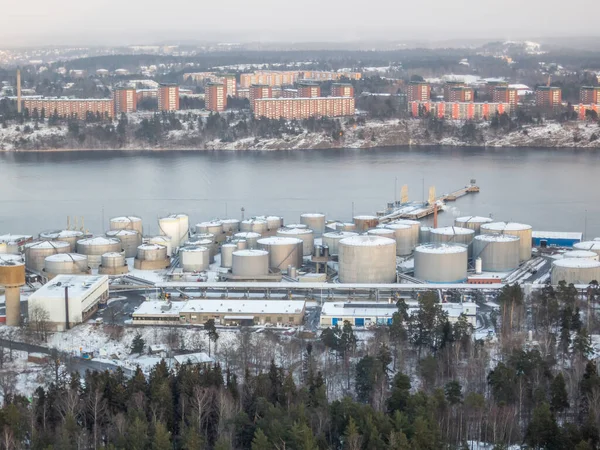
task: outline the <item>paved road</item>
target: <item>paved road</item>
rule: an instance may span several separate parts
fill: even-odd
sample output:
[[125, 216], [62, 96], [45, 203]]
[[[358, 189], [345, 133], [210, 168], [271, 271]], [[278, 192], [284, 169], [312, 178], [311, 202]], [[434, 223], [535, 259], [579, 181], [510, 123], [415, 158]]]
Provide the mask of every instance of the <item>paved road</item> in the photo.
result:
[[[40, 353], [57, 356], [66, 365], [69, 372], [77, 371], [83, 376], [87, 370], [94, 371], [114, 371], [119, 367], [113, 364], [89, 360], [73, 356], [65, 352], [59, 351], [38, 345], [27, 343], [12, 341], [0, 338], [0, 346], [9, 349], [31, 353]], [[126, 376], [132, 376], [133, 372], [129, 369], [122, 368]]]
[[116, 300], [109, 299], [110, 304], [108, 304], [106, 308], [100, 310], [92, 317], [93, 319], [102, 318], [105, 323], [123, 325], [126, 320], [130, 320], [132, 314], [145, 299], [144, 295], [145, 291], [140, 292], [134, 292], [116, 293], [112, 296], [119, 298]]

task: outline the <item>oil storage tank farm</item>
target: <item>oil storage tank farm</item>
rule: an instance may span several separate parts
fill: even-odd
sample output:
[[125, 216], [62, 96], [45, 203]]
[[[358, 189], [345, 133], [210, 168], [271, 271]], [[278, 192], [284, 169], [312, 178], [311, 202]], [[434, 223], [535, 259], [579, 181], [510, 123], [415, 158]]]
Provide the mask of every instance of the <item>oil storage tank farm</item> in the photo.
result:
[[482, 224], [480, 228], [481, 234], [497, 234], [495, 233], [517, 236], [520, 240], [519, 244], [520, 246], [520, 262], [524, 262], [531, 259], [532, 247], [532, 227], [529, 225], [510, 222], [507, 223], [503, 222], [492, 222], [490, 223]]
[[156, 244], [165, 246], [167, 251], [167, 256], [170, 257], [172, 256], [172, 252], [171, 239], [167, 236], [156, 236], [149, 239], [149, 243], [152, 244]]
[[87, 255], [89, 266], [93, 269], [97, 269], [101, 264], [101, 256], [106, 253], [111, 253], [115, 252], [119, 253], [122, 252], [122, 244], [118, 239], [99, 236], [97, 237], [79, 240], [77, 244], [77, 253]]
[[260, 238], [261, 238], [261, 234], [260, 233], [252, 232], [242, 232], [234, 234], [234, 239], [239, 240], [245, 240], [247, 243], [247, 248], [252, 249], [257, 248], [257, 243]]
[[170, 236], [172, 248], [176, 248], [182, 245], [189, 237], [189, 217], [184, 214], [173, 214], [159, 219], [159, 227], [161, 235]]
[[154, 270], [163, 269], [169, 267], [170, 263], [167, 246], [153, 243], [138, 245], [136, 257], [134, 261], [134, 268], [142, 270]]
[[222, 221], [210, 221], [208, 222], [204, 222], [196, 224], [195, 229], [195, 234], [211, 234], [216, 237], [224, 233], [224, 229]]
[[51, 279], [58, 275], [65, 274], [84, 274], [89, 273], [88, 259], [86, 255], [82, 255], [74, 253], [66, 253], [62, 254], [58, 254], [45, 257], [44, 274], [47, 278]]
[[277, 269], [281, 271], [286, 271], [289, 266], [297, 268], [301, 267], [303, 263], [303, 246], [304, 242], [300, 239], [295, 237], [281, 237], [275, 236], [273, 237], [262, 238], [258, 240], [258, 247], [269, 252], [269, 267], [272, 269]]
[[600, 241], [584, 241], [586, 242], [575, 243], [572, 247], [576, 250], [583, 250], [595, 252], [596, 254], [600, 255]]
[[481, 258], [482, 270], [489, 272], [509, 272], [518, 268], [520, 260], [520, 240], [518, 236], [497, 233], [495, 234], [481, 234], [475, 237], [473, 241], [473, 258]]
[[324, 233], [322, 237], [322, 243], [329, 247], [329, 251], [330, 255], [334, 256], [338, 256], [338, 247], [339, 241], [343, 239], [348, 237], [357, 236], [358, 234], [354, 232], [344, 231], [333, 231]]
[[588, 259], [580, 258], [568, 258], [556, 260], [552, 264], [551, 281], [552, 285], [558, 285], [559, 282], [563, 281], [569, 284], [579, 284], [586, 285], [593, 281], [600, 281], [600, 262]]
[[237, 245], [230, 243], [226, 243], [221, 246], [221, 267], [227, 268], [231, 268], [233, 264], [233, 253], [238, 250]]
[[476, 235], [480, 234], [481, 225], [494, 222], [492, 221], [494, 220], [488, 217], [476, 216], [467, 216], [463, 217], [455, 218], [454, 225], [458, 227], [471, 229], [474, 230]]
[[119, 230], [123, 229], [128, 230], [132, 230], [137, 231], [142, 237], [143, 233], [142, 219], [138, 217], [134, 216], [123, 216], [121, 217], [117, 217], [111, 218], [109, 224], [110, 230]]
[[338, 278], [341, 283], [394, 283], [396, 279], [396, 240], [384, 237], [369, 235], [359, 235], [340, 240], [338, 244], [338, 257], [339, 265]]
[[31, 243], [25, 245], [25, 254], [26, 268], [40, 273], [44, 269], [46, 257], [51, 255], [69, 253], [71, 248], [69, 242], [57, 241], [40, 241]]
[[267, 233], [268, 229], [266, 220], [256, 219], [248, 219], [240, 222], [240, 228], [241, 232], [252, 232], [262, 234], [260, 235]]
[[313, 230], [306, 228], [295, 228], [289, 227], [282, 228], [277, 231], [277, 236], [282, 237], [292, 237], [300, 239], [303, 241], [303, 255], [308, 256], [312, 255], [314, 251], [314, 234]]
[[385, 226], [385, 228], [393, 231], [397, 246], [396, 248], [398, 256], [406, 256], [411, 254], [416, 244], [414, 241], [414, 228], [412, 225], [399, 223], [393, 223]]
[[222, 219], [218, 220], [222, 223], [224, 233], [229, 234], [236, 233], [240, 231], [240, 221], [237, 219]]
[[110, 238], [116, 238], [121, 241], [122, 247], [125, 253], [125, 258], [132, 258], [136, 256], [137, 251], [137, 247], [142, 244], [142, 236], [136, 230], [124, 229], [119, 230], [111, 230], [106, 232], [106, 236]]
[[267, 250], [251, 249], [247, 249], [233, 252], [232, 269], [232, 274], [237, 277], [249, 278], [256, 277], [262, 277], [269, 274], [269, 254]]
[[456, 243], [466, 245], [469, 250], [469, 256], [471, 256], [472, 252], [471, 244], [475, 235], [475, 231], [471, 229], [452, 226], [447, 227], [435, 228], [430, 229], [430, 243]]
[[564, 253], [563, 255], [563, 259], [579, 259], [577, 258], [588, 259], [598, 261], [600, 257], [598, 254], [592, 251], [584, 250], [572, 250]]
[[305, 213], [300, 216], [300, 220], [302, 224], [306, 225], [308, 228], [313, 230], [315, 237], [321, 237], [325, 231], [326, 215], [319, 213]]
[[417, 221], [413, 220], [406, 219], [402, 219], [393, 222], [388, 225], [394, 225], [398, 224], [403, 225], [407, 225], [411, 227], [411, 252], [418, 245], [419, 241], [421, 227], [421, 223]]
[[428, 243], [430, 243], [431, 239], [431, 227], [422, 227], [420, 228], [419, 237], [419, 244]]
[[179, 252], [181, 266], [184, 272], [198, 272], [208, 270], [210, 263], [210, 250], [205, 247], [182, 247]]
[[468, 258], [468, 251], [467, 247], [461, 244], [445, 243], [430, 243], [418, 246], [415, 250], [414, 255], [414, 276], [419, 279], [431, 283], [459, 283], [467, 280]]
[[69, 242], [70, 248], [70, 252], [76, 251], [77, 241], [84, 237], [84, 233], [80, 231], [76, 230], [56, 230], [54, 231], [48, 231], [40, 233], [40, 240]]
[[101, 255], [101, 264], [99, 268], [99, 274], [108, 275], [118, 275], [128, 273], [129, 269], [126, 262], [125, 257], [122, 252], [111, 252]]

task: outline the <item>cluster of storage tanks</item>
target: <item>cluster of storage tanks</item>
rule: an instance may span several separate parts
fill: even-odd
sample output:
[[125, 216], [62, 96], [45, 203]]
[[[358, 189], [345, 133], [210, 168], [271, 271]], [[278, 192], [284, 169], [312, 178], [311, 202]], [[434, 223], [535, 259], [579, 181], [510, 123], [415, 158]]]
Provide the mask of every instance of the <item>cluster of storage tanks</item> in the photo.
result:
[[568, 284], [588, 284], [592, 281], [600, 282], [600, 241], [594, 240], [574, 244], [572, 251], [565, 252], [562, 259], [555, 260], [552, 264], [551, 279], [551, 283], [555, 285], [562, 281]]

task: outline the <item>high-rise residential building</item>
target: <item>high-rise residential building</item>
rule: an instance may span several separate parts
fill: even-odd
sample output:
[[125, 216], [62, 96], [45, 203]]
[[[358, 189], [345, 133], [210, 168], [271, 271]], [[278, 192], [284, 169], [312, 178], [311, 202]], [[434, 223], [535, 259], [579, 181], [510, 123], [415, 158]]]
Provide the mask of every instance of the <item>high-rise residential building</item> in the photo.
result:
[[179, 86], [174, 84], [161, 84], [158, 89], [158, 107], [159, 111], [174, 111], [179, 110]]
[[316, 98], [280, 98], [256, 99], [253, 104], [255, 117], [265, 117], [271, 119], [306, 119], [312, 117], [330, 117], [351, 116], [355, 114], [355, 99], [348, 97], [320, 97]]
[[430, 115], [439, 118], [458, 120], [489, 120], [497, 114], [510, 113], [511, 107], [509, 103], [467, 102], [415, 102], [409, 102], [409, 112], [414, 117], [420, 117], [424, 115]]
[[486, 83], [485, 88], [485, 92], [487, 96], [491, 99], [493, 98], [494, 94], [494, 90], [499, 87], [508, 87], [508, 82], [501, 80], [491, 80]]
[[562, 92], [561, 88], [553, 86], [539, 86], [536, 91], [536, 106], [541, 107], [551, 108], [559, 106], [562, 104]]
[[226, 88], [224, 83], [211, 82], [206, 84], [205, 89], [205, 108], [210, 111], [221, 112], [225, 110], [227, 106], [227, 93]]
[[314, 98], [321, 97], [321, 89], [319, 85], [311, 82], [298, 82], [298, 98]]
[[272, 87], [268, 85], [264, 84], [254, 84], [250, 86], [249, 96], [250, 104], [252, 105], [255, 99], [271, 98], [273, 97], [272, 92]]
[[407, 101], [410, 102], [416, 101], [421, 102], [426, 102], [430, 100], [431, 93], [431, 89], [430, 85], [424, 82], [417, 82], [413, 81], [408, 84], [406, 89], [407, 95]]
[[451, 97], [450, 96], [451, 90], [455, 88], [460, 88], [465, 87], [465, 83], [461, 81], [447, 81], [444, 85], [443, 89], [444, 101], [449, 102]]
[[115, 110], [114, 105], [114, 100], [110, 99], [76, 99], [54, 98], [38, 98], [36, 99], [27, 99], [23, 100], [23, 107], [28, 110], [31, 115], [35, 109], [40, 115], [43, 110], [46, 117], [56, 114], [60, 117], [72, 117], [80, 119], [85, 119], [88, 114], [99, 115], [106, 118], [113, 118]]
[[585, 105], [594, 104], [600, 104], [600, 86], [584, 86], [586, 87], [581, 87], [580, 92], [580, 103]]
[[447, 101], [452, 102], [474, 102], [474, 89], [462, 86], [460, 87], [450, 87], [448, 91], [449, 92], [449, 96]]
[[354, 89], [351, 83], [333, 83], [331, 90], [331, 97], [354, 97]]
[[114, 97], [115, 115], [118, 115], [122, 113], [131, 113], [137, 111], [137, 93], [135, 88], [116, 88], [113, 95]]
[[514, 110], [517, 106], [519, 101], [518, 89], [506, 86], [496, 86], [493, 91], [492, 98], [493, 103], [509, 103]]
[[335, 81], [340, 79], [345, 78], [352, 80], [359, 80], [362, 78], [362, 74], [359, 72], [347, 72], [343, 71], [339, 72], [327, 71], [305, 71], [300, 73], [300, 78], [305, 80], [324, 81]]
[[287, 85], [293, 85], [299, 78], [299, 73], [296, 71], [259, 71], [252, 73], [240, 74], [240, 87], [247, 88], [254, 84], [262, 84], [271, 86], [271, 87]]
[[226, 96], [232, 97], [233, 98], [237, 97], [237, 87], [236, 76], [233, 74], [227, 74], [222, 76], [222, 81], [225, 87], [226, 92]]

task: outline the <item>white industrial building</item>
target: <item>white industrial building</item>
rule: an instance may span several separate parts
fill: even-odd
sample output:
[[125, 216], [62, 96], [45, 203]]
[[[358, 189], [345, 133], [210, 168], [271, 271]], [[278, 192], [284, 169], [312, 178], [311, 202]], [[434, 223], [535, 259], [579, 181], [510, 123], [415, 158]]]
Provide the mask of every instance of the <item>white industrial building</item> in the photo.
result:
[[43, 308], [48, 314], [48, 319], [51, 330], [64, 331], [67, 327], [67, 314], [70, 327], [85, 321], [97, 310], [99, 302], [108, 298], [109, 292], [108, 277], [103, 275], [58, 275], [29, 297], [28, 306], [30, 320], [34, 320], [35, 314], [35, 308]]
[[[320, 318], [320, 326], [324, 328], [334, 326], [342, 326], [344, 321], [349, 321], [352, 326], [361, 327], [368, 327], [378, 325], [390, 325], [392, 322], [392, 315], [399, 310], [395, 303], [373, 302], [330, 302], [324, 304], [322, 310]], [[477, 304], [469, 302], [461, 303], [441, 303], [443, 311], [447, 313], [449, 321], [453, 323], [457, 321], [461, 314], [465, 315], [469, 323], [475, 328], [476, 322]], [[410, 300], [406, 302], [409, 309], [409, 315], [416, 311], [418, 307], [418, 301]]]

